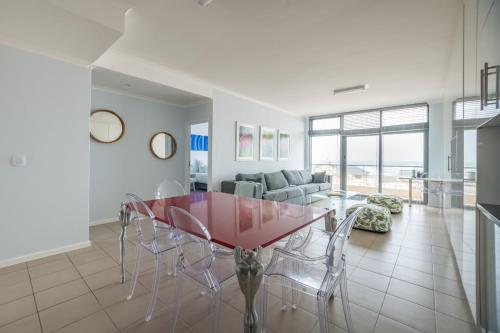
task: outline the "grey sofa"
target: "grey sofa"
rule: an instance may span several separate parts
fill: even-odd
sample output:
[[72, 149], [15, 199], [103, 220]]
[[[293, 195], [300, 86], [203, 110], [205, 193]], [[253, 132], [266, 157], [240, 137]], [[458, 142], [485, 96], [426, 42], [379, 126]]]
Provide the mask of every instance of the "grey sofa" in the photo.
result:
[[234, 193], [236, 181], [248, 181], [262, 184], [262, 199], [281, 202], [286, 202], [298, 204], [302, 204], [305, 202], [314, 202], [320, 198], [313, 197], [314, 194], [323, 193], [325, 194], [331, 192], [331, 176], [324, 173], [317, 173], [313, 175], [309, 171], [301, 170], [283, 170], [278, 172], [266, 173], [244, 174], [237, 174], [234, 180], [221, 182], [221, 191], [225, 193]]

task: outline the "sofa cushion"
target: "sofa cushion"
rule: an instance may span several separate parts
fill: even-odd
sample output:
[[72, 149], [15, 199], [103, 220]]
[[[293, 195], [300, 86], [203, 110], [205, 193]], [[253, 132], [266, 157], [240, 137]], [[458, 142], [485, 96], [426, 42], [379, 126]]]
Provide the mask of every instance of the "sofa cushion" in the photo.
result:
[[298, 186], [304, 191], [306, 195], [314, 193], [319, 191], [319, 185], [317, 184], [306, 184]]
[[284, 190], [278, 189], [280, 190], [276, 190], [268, 191], [267, 192], [263, 194], [263, 199], [273, 201], [279, 201], [277, 202], [285, 201], [287, 198], [287, 192]]
[[298, 172], [301, 174], [303, 182], [302, 184], [306, 184], [311, 183], [313, 182], [313, 178], [311, 172], [308, 170], [302, 170]]
[[291, 185], [299, 185], [303, 184], [302, 176], [298, 170], [281, 170], [290, 186]]
[[262, 184], [263, 186], [263, 191], [266, 192], [267, 188], [265, 178], [263, 173], [261, 172], [262, 173], [248, 174], [244, 174], [240, 173], [236, 175], [236, 181], [241, 181], [258, 182]]
[[331, 184], [329, 183], [319, 183], [318, 186], [319, 186], [319, 190], [322, 191], [330, 190], [331, 188]]
[[291, 186], [282, 190], [287, 193], [287, 199], [293, 199], [291, 198], [301, 197], [303, 194], [302, 190], [299, 187], [295, 186]]
[[267, 187], [267, 191], [271, 191], [283, 188], [289, 186], [289, 184], [286, 179], [284, 175], [281, 171], [277, 171], [279, 172], [267, 173], [264, 174], [265, 180]]
[[313, 183], [325, 183], [327, 181], [326, 172], [324, 171], [322, 172], [317, 172], [312, 176], [313, 180]]

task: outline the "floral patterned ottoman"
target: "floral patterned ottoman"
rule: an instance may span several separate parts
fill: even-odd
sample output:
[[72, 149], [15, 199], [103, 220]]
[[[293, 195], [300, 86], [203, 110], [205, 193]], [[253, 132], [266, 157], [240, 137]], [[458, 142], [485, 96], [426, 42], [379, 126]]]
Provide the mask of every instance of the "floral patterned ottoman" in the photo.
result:
[[386, 232], [390, 231], [392, 223], [391, 213], [387, 208], [380, 206], [372, 204], [356, 204], [346, 209], [346, 217], [353, 213], [357, 208], [362, 207], [363, 209], [359, 216], [357, 218], [353, 227], [357, 229], [379, 232]]
[[368, 197], [367, 202], [369, 204], [373, 204], [385, 207], [392, 213], [399, 213], [402, 211], [403, 205], [403, 200], [397, 196], [384, 194], [373, 194]]

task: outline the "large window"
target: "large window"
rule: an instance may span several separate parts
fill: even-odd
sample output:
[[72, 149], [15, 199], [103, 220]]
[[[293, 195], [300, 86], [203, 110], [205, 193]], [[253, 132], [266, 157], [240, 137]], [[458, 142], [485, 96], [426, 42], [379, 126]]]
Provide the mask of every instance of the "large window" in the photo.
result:
[[[310, 119], [310, 146], [311, 166], [313, 171], [324, 170], [333, 175], [333, 187], [366, 194], [381, 192], [399, 195], [404, 198], [408, 198], [408, 180], [403, 178], [418, 172], [427, 171], [428, 104], [414, 105], [340, 114]], [[414, 199], [423, 199], [422, 195], [415, 191]]]
[[312, 168], [313, 172], [326, 171], [328, 175], [332, 175], [332, 184], [334, 189], [340, 189], [340, 141], [339, 135], [331, 135], [327, 136], [316, 136], [311, 138], [311, 147], [313, 147], [311, 155]]

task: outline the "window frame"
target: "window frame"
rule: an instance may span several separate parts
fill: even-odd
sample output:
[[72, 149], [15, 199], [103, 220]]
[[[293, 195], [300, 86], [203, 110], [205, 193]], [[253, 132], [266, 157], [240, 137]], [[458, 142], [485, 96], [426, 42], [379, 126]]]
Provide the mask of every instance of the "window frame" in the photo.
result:
[[[382, 177], [383, 165], [382, 138], [383, 134], [395, 133], [404, 133], [423, 132], [424, 136], [424, 172], [428, 172], [429, 156], [429, 107], [428, 103], [411, 104], [387, 107], [353, 111], [309, 117], [308, 126], [308, 168], [312, 171], [312, 137], [316, 136], [339, 135], [340, 141], [340, 187], [343, 191], [347, 188], [346, 159], [346, 138], [349, 136], [378, 135], [378, 191], [382, 193]], [[426, 122], [420, 123], [387, 126], [383, 126], [382, 119], [382, 113], [387, 110], [418, 108], [416, 107], [425, 107], [426, 111]], [[344, 116], [368, 112], [379, 113], [379, 122], [380, 126], [377, 128], [344, 130]], [[312, 130], [312, 122], [317, 119], [340, 117], [340, 129], [318, 130]], [[424, 196], [424, 202], [427, 202], [427, 196]]]

